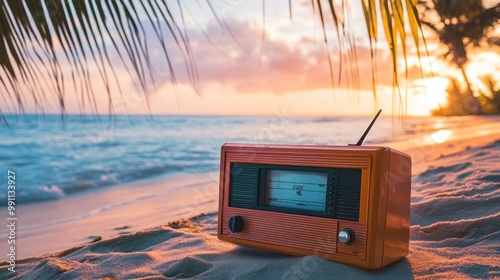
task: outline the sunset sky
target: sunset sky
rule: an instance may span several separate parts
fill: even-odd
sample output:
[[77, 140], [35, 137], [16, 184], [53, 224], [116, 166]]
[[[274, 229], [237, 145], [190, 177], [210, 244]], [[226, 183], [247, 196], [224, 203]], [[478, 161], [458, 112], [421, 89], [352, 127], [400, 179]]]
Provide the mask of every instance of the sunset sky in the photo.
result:
[[[166, 60], [152, 32], [148, 46], [155, 75], [156, 87], [151, 86], [149, 98], [151, 114], [228, 115], [271, 115], [275, 114], [332, 116], [345, 115], [372, 115], [375, 110], [372, 86], [372, 65], [364, 20], [359, 8], [352, 2], [349, 34], [355, 39], [357, 64], [353, 65], [354, 58], [349, 56], [347, 42], [342, 43], [343, 54], [340, 53], [335, 31], [332, 27], [328, 27], [329, 48], [334, 72], [335, 88], [332, 88], [327, 56], [327, 47], [323, 41], [323, 33], [319, 17], [313, 10], [309, 1], [292, 1], [292, 21], [289, 16], [288, 1], [265, 1], [265, 29], [264, 29], [262, 1], [220, 0], [211, 2], [219, 18], [224, 21], [229, 31], [219, 24], [211, 10], [204, 1], [191, 2], [184, 9], [184, 20], [200, 79], [195, 87], [188, 81], [183, 60], [171, 39], [168, 44], [178, 82], [176, 92], [170, 81]], [[407, 115], [428, 115], [430, 110], [445, 102], [446, 79], [441, 77], [458, 71], [436, 56], [444, 52], [436, 40], [428, 39], [428, 49], [431, 55], [422, 57], [422, 78], [416, 48], [408, 42], [408, 80], [405, 79], [404, 60], [400, 58], [400, 93], [394, 90], [391, 61], [383, 36], [377, 47], [376, 88], [379, 108], [383, 109], [385, 114], [402, 113], [401, 108], [407, 108]], [[112, 87], [114, 114], [143, 114], [148, 112], [144, 98], [134, 86], [126, 71], [118, 62], [115, 67], [122, 91], [120, 96], [116, 87]], [[500, 56], [498, 50], [486, 50], [472, 54], [467, 70], [472, 76], [500, 72]], [[98, 72], [93, 70], [93, 85], [100, 113], [108, 113], [108, 100]], [[79, 113], [80, 109], [70, 78], [66, 78], [67, 113]], [[59, 112], [55, 98], [46, 105], [47, 112]], [[26, 112], [35, 112], [33, 104], [26, 100]], [[352, 75], [357, 67], [359, 83], [352, 83]], [[340, 59], [342, 60], [341, 83], [337, 83]], [[403, 96], [403, 100], [397, 98], [398, 93]]]

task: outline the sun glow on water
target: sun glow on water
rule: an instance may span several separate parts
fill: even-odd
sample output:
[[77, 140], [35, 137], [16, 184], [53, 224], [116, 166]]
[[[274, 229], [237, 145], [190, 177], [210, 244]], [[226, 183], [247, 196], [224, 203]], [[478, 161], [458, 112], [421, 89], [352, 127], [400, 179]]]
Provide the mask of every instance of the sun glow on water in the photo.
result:
[[430, 135], [430, 137], [434, 143], [443, 143], [454, 133], [450, 130], [440, 130]]

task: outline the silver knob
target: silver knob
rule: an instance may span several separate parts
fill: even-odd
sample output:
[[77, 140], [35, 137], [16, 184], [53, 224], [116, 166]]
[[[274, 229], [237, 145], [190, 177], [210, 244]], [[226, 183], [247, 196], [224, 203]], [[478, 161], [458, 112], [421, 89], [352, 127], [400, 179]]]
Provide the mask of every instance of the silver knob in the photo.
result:
[[350, 229], [349, 228], [345, 228], [341, 230], [338, 235], [338, 239], [341, 243], [345, 244], [349, 244], [353, 242], [355, 238], [354, 232]]

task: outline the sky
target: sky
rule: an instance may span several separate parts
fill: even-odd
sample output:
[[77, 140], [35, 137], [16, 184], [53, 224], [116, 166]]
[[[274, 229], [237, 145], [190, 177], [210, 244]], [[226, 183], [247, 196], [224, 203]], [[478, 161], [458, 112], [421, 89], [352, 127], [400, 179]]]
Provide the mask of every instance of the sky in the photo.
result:
[[[428, 40], [429, 56], [422, 56], [419, 62], [416, 49], [409, 41], [408, 74], [404, 72], [404, 61], [401, 57], [397, 62], [401, 70], [399, 77], [400, 87], [395, 90], [390, 56], [382, 37], [376, 48], [376, 66], [373, 66], [363, 15], [351, 0], [349, 24], [345, 39], [352, 39], [355, 44], [355, 49], [344, 40], [340, 44], [330, 18], [326, 17], [328, 45], [324, 43], [323, 32], [317, 11], [314, 11], [309, 1], [302, 0], [292, 1], [292, 19], [287, 0], [265, 1], [264, 9], [261, 1], [225, 0], [213, 0], [212, 9], [203, 1], [183, 1], [184, 18], [178, 18], [178, 22], [184, 21], [184, 27], [189, 38], [193, 58], [199, 77], [195, 84], [190, 82], [183, 58], [172, 38], [167, 36], [165, 40], [171, 57], [177, 84], [172, 84], [167, 62], [151, 28], [146, 28], [148, 47], [155, 83], [148, 83], [148, 97], [147, 101], [116, 56], [112, 57], [121, 91], [113, 84], [111, 89], [113, 113], [118, 114], [233, 115], [273, 115], [278, 114], [315, 116], [373, 115], [376, 110], [383, 109], [385, 114], [429, 115], [430, 110], [446, 102], [445, 91], [447, 81], [443, 76], [459, 72], [437, 56], [444, 51], [435, 40]], [[498, 50], [484, 50], [473, 54], [466, 72], [476, 75], [499, 72], [500, 58]], [[98, 70], [90, 64], [91, 77], [100, 113], [106, 114], [109, 110], [107, 94]], [[90, 112], [89, 105], [83, 109], [81, 99], [75, 91], [70, 79], [66, 79], [65, 93], [67, 113]], [[48, 102], [47, 112], [58, 112], [57, 100]], [[376, 85], [372, 85], [372, 66], [376, 69]], [[27, 101], [26, 112], [38, 111]], [[328, 54], [331, 60], [332, 73], [329, 66]], [[69, 72], [70, 67], [62, 65]]]

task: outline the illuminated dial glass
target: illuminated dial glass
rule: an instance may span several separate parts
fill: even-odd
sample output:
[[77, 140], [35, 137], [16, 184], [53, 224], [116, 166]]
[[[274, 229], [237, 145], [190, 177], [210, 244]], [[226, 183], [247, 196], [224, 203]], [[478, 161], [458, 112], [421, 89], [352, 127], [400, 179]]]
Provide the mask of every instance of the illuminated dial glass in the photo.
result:
[[328, 174], [319, 172], [310, 172], [283, 170], [268, 170], [266, 178], [265, 195], [265, 205], [317, 211], [325, 211], [326, 191], [326, 187], [328, 179]]

